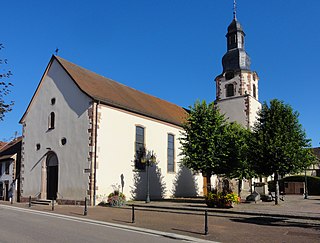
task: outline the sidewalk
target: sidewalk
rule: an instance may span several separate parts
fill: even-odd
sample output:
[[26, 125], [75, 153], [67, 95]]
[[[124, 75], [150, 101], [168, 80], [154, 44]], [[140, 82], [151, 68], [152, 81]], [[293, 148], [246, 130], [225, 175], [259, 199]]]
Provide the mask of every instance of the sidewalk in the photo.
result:
[[[84, 217], [84, 207], [76, 205], [71, 206], [61, 205], [55, 205], [53, 213], [80, 218], [84, 220], [88, 219], [121, 225], [121, 227], [136, 227], [166, 232], [167, 237], [172, 237], [172, 234], [176, 234], [194, 237], [204, 240], [220, 241], [229, 242], [228, 235], [230, 222], [225, 218], [233, 218], [234, 220], [238, 217], [244, 219], [250, 217], [259, 217], [263, 216], [269, 219], [274, 218], [279, 222], [283, 221], [286, 226], [289, 218], [297, 221], [301, 220], [301, 225], [307, 226], [309, 223], [305, 221], [311, 220], [320, 226], [320, 196], [312, 196], [304, 200], [302, 196], [290, 195], [285, 197], [284, 202], [280, 200], [280, 205], [275, 206], [273, 202], [247, 203], [242, 203], [230, 209], [207, 208], [202, 199], [180, 199], [172, 200], [152, 201], [148, 204], [142, 201], [129, 202], [128, 205], [122, 208], [102, 207], [103, 206], [88, 207], [88, 214]], [[53, 212], [51, 206], [46, 206], [32, 205], [30, 210], [36, 210], [49, 213]], [[204, 235], [204, 213], [206, 209], [208, 212], [209, 235]], [[28, 204], [24, 203], [14, 203], [11, 206], [29, 209]], [[135, 223], [132, 222], [132, 205], [135, 205]], [[237, 227], [240, 233], [240, 227], [245, 227], [234, 222], [231, 227]], [[11, 205], [7, 202], [0, 201], [0, 204]], [[264, 233], [268, 238], [268, 230]]]
[[283, 217], [301, 219], [305, 219], [320, 220], [320, 196], [309, 196], [308, 199], [304, 199], [302, 195], [286, 195], [283, 202], [280, 199], [279, 205], [275, 205], [274, 202], [268, 202], [248, 203], [244, 202], [235, 206], [234, 208], [226, 209], [212, 208], [208, 208], [205, 203], [201, 200], [197, 199], [181, 199], [157, 201], [153, 201], [148, 204], [142, 201], [134, 201], [128, 205], [135, 205], [136, 207], [153, 208], [172, 210], [185, 210], [197, 212], [202, 212], [206, 210], [209, 212], [220, 213], [233, 214], [254, 215], [278, 217]]

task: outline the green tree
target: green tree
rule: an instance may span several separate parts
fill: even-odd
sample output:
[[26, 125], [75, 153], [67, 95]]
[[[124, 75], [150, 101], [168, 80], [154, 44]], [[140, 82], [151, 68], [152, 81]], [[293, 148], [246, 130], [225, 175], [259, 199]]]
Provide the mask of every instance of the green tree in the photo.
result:
[[[13, 105], [13, 101], [7, 102], [6, 103], [5, 96], [7, 96], [10, 92], [10, 86], [12, 86], [12, 83], [8, 81], [8, 80], [12, 74], [10, 70], [8, 71], [3, 67], [2, 66], [7, 64], [7, 59], [4, 59], [0, 58], [0, 83], [0, 121], [2, 121], [4, 119], [5, 113], [11, 111]], [[3, 44], [0, 43], [0, 49], [1, 51], [4, 47]]]
[[245, 128], [237, 123], [233, 121], [228, 127], [229, 130], [227, 138], [228, 140], [228, 150], [227, 148], [228, 154], [225, 167], [224, 168], [224, 174], [231, 179], [238, 179], [238, 195], [241, 196], [242, 180], [245, 179], [251, 179], [256, 175], [254, 171], [250, 162], [250, 139], [252, 139], [252, 133], [249, 129]]
[[282, 176], [302, 171], [314, 161], [314, 157], [311, 153], [310, 149], [310, 140], [306, 138], [306, 135], [298, 119], [298, 112], [294, 111], [290, 105], [285, 104], [281, 101], [275, 99], [270, 101], [270, 106], [265, 102], [258, 114], [258, 118], [253, 130], [253, 139], [251, 145], [251, 156], [252, 163], [257, 174], [267, 176], [274, 175], [274, 179], [276, 184], [275, 204], [278, 204], [279, 194], [279, 176]]
[[182, 151], [181, 155], [183, 155], [182, 162], [184, 166], [195, 171], [200, 172], [207, 178], [207, 190], [211, 191], [211, 181], [210, 179], [213, 174], [220, 174], [222, 171], [223, 164], [225, 164], [227, 153], [227, 147], [228, 145], [226, 137], [228, 130], [228, 124], [225, 118], [214, 105], [213, 103], [208, 104], [204, 101], [197, 101], [193, 107], [189, 107], [190, 111], [185, 123], [183, 124], [184, 131], [180, 140], [182, 147]]

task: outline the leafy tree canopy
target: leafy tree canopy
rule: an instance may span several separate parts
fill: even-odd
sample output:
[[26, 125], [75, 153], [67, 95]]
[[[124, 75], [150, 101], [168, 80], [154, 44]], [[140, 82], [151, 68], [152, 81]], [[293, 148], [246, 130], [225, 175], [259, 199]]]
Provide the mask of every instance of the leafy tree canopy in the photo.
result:
[[306, 134], [298, 120], [299, 112], [294, 111], [290, 105], [286, 104], [276, 99], [270, 101], [270, 106], [265, 102], [258, 114], [258, 119], [253, 129], [254, 133], [252, 143], [252, 159], [254, 168], [258, 174], [268, 176], [276, 173], [279, 175], [289, 174], [299, 172], [315, 161], [310, 149], [310, 140], [306, 138]]
[[[10, 86], [12, 86], [12, 83], [8, 81], [8, 80], [12, 74], [10, 70], [8, 72], [5, 68], [4, 65], [8, 64], [7, 63], [7, 59], [0, 58], [0, 121], [2, 121], [4, 119], [5, 113], [11, 111], [13, 105], [13, 101], [7, 102], [5, 100], [5, 96], [7, 96], [10, 92]], [[0, 43], [0, 49], [1, 51], [4, 47], [4, 45]]]
[[232, 179], [235, 178], [240, 180], [245, 179], [251, 179], [256, 175], [252, 167], [249, 154], [250, 154], [250, 141], [252, 138], [252, 132], [248, 129], [233, 121], [228, 127], [229, 132], [227, 137], [228, 141], [228, 154], [226, 163], [225, 167], [225, 175]]
[[214, 174], [218, 174], [222, 173], [222, 168], [226, 161], [228, 143], [226, 138], [228, 131], [227, 123], [225, 118], [214, 105], [214, 103], [207, 104], [205, 101], [196, 101], [193, 107], [190, 107], [190, 112], [184, 125], [183, 124], [184, 131], [180, 140], [182, 147], [182, 156], [183, 154], [182, 162], [186, 167], [202, 173], [208, 177]]

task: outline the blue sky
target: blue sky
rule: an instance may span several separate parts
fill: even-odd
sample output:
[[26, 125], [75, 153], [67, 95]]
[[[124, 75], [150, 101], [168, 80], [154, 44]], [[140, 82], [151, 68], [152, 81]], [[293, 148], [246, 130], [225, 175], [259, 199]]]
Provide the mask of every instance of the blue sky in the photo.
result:
[[[0, 122], [0, 140], [8, 140], [13, 137], [16, 130], [21, 135], [21, 127], [18, 123], [28, 104], [55, 49], [60, 48], [59, 56], [95, 72], [124, 84], [184, 107], [191, 105], [198, 99], [210, 102], [215, 100], [215, 87], [214, 78], [222, 72], [221, 60], [226, 50], [226, 30], [232, 19], [233, 0], [140, 0], [42, 1], [38, 0], [30, 1], [17, 0], [1, 2], [1, 33], [0, 43], [5, 44], [5, 49], [0, 51], [0, 56], [8, 59], [10, 68], [14, 74], [11, 80], [14, 84], [10, 99], [16, 100], [13, 111], [5, 116], [5, 121]], [[246, 49], [251, 58], [252, 64], [251, 68], [260, 75], [259, 98], [261, 102], [277, 98], [289, 104], [300, 113], [300, 121], [314, 146], [319, 146], [320, 136], [319, 128], [320, 122], [320, 115], [317, 108], [320, 102], [320, 81], [318, 77], [320, 50], [319, 0], [298, 1], [270, 0], [266, 1], [248, 0], [238, 0], [237, 16], [246, 33]]]

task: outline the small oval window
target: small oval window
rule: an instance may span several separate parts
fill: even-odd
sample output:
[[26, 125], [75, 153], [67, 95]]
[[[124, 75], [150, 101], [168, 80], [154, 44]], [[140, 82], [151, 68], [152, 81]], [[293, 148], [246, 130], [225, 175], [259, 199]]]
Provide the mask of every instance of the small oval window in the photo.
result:
[[54, 105], [56, 101], [55, 97], [54, 99], [53, 97], [51, 100], [51, 105]]
[[41, 146], [40, 143], [37, 143], [36, 145], [36, 149], [37, 151], [40, 150]]
[[62, 138], [61, 141], [61, 145], [65, 145], [67, 143], [67, 139], [66, 138]]

